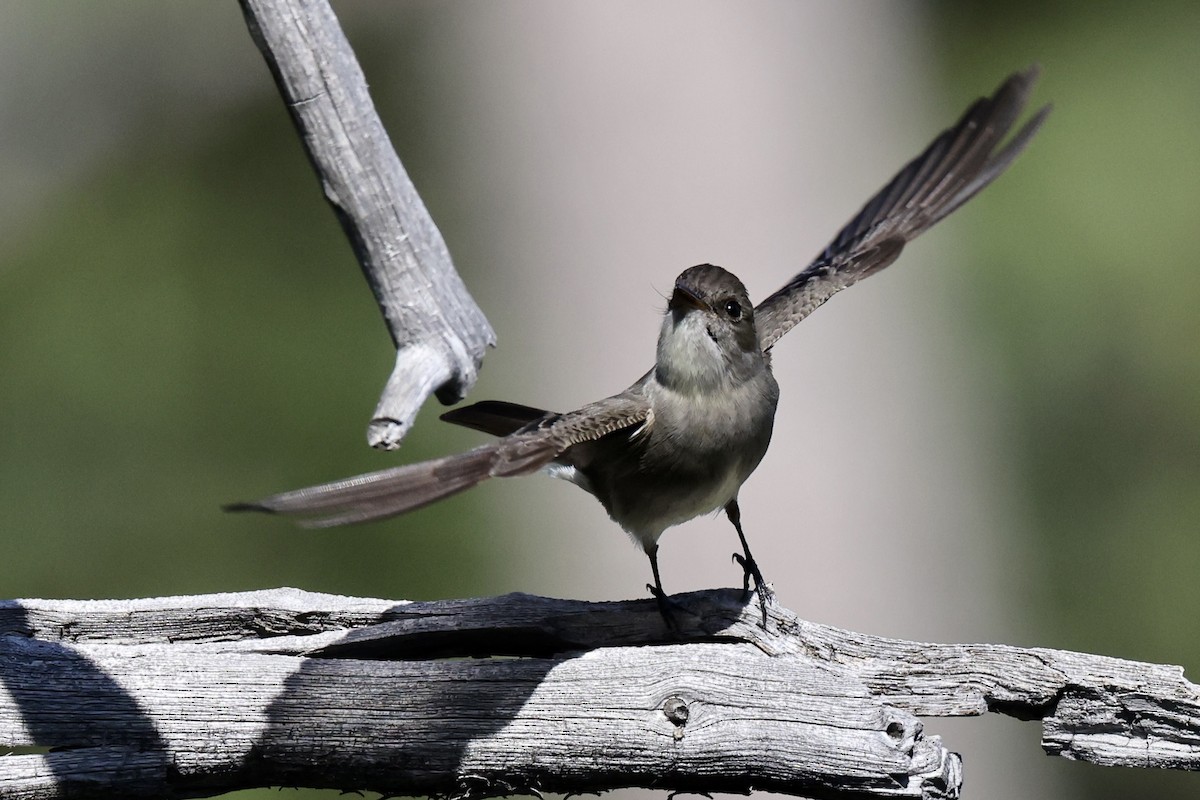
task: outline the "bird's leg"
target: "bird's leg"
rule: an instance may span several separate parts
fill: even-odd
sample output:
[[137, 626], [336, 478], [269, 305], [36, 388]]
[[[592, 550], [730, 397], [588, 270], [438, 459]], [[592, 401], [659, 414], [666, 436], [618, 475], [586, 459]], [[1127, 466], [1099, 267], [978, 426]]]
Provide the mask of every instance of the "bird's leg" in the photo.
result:
[[757, 595], [762, 617], [762, 626], [765, 630], [767, 626], [767, 603], [773, 598], [773, 593], [767, 585], [756, 562], [751, 553], [741, 525], [740, 509], [736, 497], [725, 506], [727, 516], [737, 532], [744, 554], [733, 553], [733, 559], [742, 566], [744, 573], [744, 600], [748, 600], [750, 595], [750, 582], [753, 577], [755, 591]]
[[654, 580], [654, 585], [647, 584], [647, 588], [655, 599], [664, 622], [671, 631], [678, 631], [678, 624], [672, 612], [673, 604], [662, 588], [657, 558], [658, 548], [657, 543], [644, 548], [650, 562]]

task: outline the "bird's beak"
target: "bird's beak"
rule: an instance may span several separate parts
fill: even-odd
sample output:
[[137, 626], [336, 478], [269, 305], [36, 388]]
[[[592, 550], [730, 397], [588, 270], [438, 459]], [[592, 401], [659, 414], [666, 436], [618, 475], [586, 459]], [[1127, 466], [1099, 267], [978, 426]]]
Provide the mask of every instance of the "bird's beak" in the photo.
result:
[[668, 305], [669, 310], [676, 311], [685, 312], [690, 309], [702, 309], [706, 307], [702, 299], [692, 291], [682, 285], [676, 284]]

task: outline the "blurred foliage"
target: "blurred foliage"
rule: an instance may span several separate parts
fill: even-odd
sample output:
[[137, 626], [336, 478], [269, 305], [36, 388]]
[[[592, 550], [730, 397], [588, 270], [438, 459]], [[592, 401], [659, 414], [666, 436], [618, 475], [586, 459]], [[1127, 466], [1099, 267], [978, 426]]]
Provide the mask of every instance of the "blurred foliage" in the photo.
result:
[[[1001, 371], [1018, 482], [1029, 503], [1029, 574], [1012, 582], [1033, 595], [1022, 599], [1043, 644], [1184, 666], [1194, 673], [1200, 661], [1200, 579], [1200, 350], [1200, 225], [1195, 224], [1200, 201], [1200, 5], [1174, 1], [1146, 6], [1109, 3], [993, 4], [943, 2], [936, 5], [934, 38], [944, 46], [945, 72], [960, 91], [977, 90], [994, 79], [994, 64], [1041, 62], [1044, 74], [1036, 98], [1055, 102], [1056, 110], [1022, 164], [1004, 179], [1010, 188], [986, 198], [999, 211], [993, 216], [964, 215], [975, 245], [971, 309], [981, 352]], [[1087, 798], [1195, 798], [1195, 775], [1134, 770], [1098, 770], [1063, 764], [1060, 768]], [[996, 217], [1012, 220], [1006, 228], [988, 224]]]
[[[343, 236], [325, 204], [277, 98], [267, 95], [254, 108], [238, 109], [202, 147], [184, 151], [146, 149], [130, 162], [111, 164], [46, 214], [42, 224], [5, 249], [0, 304], [0, 367], [7, 389], [0, 397], [4, 451], [0, 497], [10, 530], [39, 532], [9, 541], [4, 578], [8, 597], [34, 593], [85, 597], [199, 592], [293, 583], [309, 589], [408, 597], [457, 595], [477, 587], [486, 554], [467, 535], [395, 536], [402, 523], [332, 536], [306, 535], [275, 519], [222, 516], [220, 502], [390, 465], [396, 460], [362, 447], [367, 405], [389, 370], [393, 352]], [[411, 527], [443, 527], [463, 510], [452, 505], [409, 518]], [[431, 454], [429, 437], [413, 437], [407, 458]], [[428, 569], [442, 558], [454, 558], [461, 568], [447, 573]]]

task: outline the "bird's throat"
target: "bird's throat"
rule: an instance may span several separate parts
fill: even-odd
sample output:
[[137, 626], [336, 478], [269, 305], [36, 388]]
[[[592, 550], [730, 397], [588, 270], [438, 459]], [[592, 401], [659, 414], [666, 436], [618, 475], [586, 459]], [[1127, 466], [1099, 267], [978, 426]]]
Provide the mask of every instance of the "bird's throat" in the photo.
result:
[[733, 377], [730, 373], [727, 359], [718, 342], [707, 330], [703, 313], [692, 313], [677, 321], [668, 314], [659, 337], [657, 353], [656, 376], [659, 382], [677, 392], [686, 394], [714, 392], [729, 386]]

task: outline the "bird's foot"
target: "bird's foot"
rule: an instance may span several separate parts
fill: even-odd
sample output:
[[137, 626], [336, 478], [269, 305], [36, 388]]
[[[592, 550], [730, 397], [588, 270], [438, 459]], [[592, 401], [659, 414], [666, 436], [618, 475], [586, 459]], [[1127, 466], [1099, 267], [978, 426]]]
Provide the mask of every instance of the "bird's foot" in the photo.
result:
[[675, 603], [661, 588], [651, 584], [646, 584], [647, 588], [656, 601], [660, 615], [669, 631], [673, 634], [678, 634], [680, 630], [679, 623], [674, 613], [680, 609], [679, 604]]
[[740, 553], [734, 553], [732, 557], [742, 568], [744, 573], [743, 594], [743, 601], [749, 601], [751, 594], [750, 584], [752, 579], [754, 583], [754, 591], [757, 596], [762, 618], [761, 626], [765, 631], [767, 627], [767, 605], [774, 601], [774, 592], [765, 581], [755, 560]]

